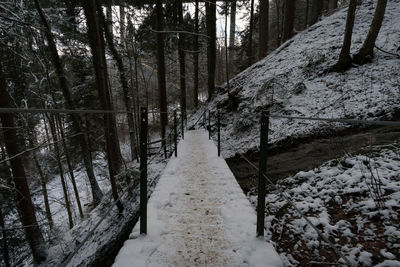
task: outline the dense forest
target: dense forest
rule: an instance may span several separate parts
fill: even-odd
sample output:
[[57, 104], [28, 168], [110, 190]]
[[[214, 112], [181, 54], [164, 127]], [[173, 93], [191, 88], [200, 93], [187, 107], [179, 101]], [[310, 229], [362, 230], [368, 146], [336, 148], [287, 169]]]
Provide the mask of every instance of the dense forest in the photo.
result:
[[[308, 57], [307, 76], [344, 75], [350, 71], [375, 61], [376, 51], [398, 60], [399, 50], [383, 48], [376, 43], [385, 17], [388, 0], [284, 0], [176, 1], [116, 0], [112, 1], [90, 0], [49, 0], [19, 1], [4, 0], [0, 4], [0, 195], [1, 266], [18, 266], [67, 262], [84, 244], [83, 238], [77, 241], [75, 237], [84, 236], [96, 225], [106, 210], [115, 208], [112, 216], [120, 216], [133, 224], [137, 222], [137, 207], [128, 206], [136, 197], [133, 193], [137, 189], [140, 148], [140, 107], [147, 107], [149, 124], [148, 139], [150, 145], [159, 143], [160, 157], [156, 160], [160, 172], [166, 164], [165, 158], [172, 154], [171, 137], [176, 120], [191, 122], [207, 110], [221, 111], [225, 119], [226, 140], [242, 138], [252, 123], [252, 111], [245, 110], [243, 93], [252, 82], [246, 82], [246, 77], [256, 77], [265, 65], [274, 69], [281, 60], [276, 58], [281, 51], [289, 57], [287, 48], [294, 44], [301, 45], [301, 33], [320, 31], [319, 22], [339, 12], [345, 12], [345, 17], [340, 19], [340, 43], [317, 59]], [[276, 94], [271, 97], [278, 102], [268, 103], [270, 96], [260, 97], [261, 92], [247, 94], [255, 104], [259, 100], [273, 111], [286, 106], [280, 100], [289, 97]], [[362, 6], [367, 4], [373, 15], [362, 25], [367, 25], [362, 34], [355, 27]], [[264, 81], [256, 86], [265, 88], [277, 85], [285, 89], [292, 80], [271, 78], [268, 83]], [[97, 256], [107, 249], [103, 247], [85, 265], [99, 265]], [[293, 82], [298, 95], [306, 89], [305, 82]], [[231, 112], [242, 112], [247, 118], [236, 122]], [[155, 184], [160, 173], [150, 173]], [[149, 156], [158, 153], [148, 149]], [[236, 156], [233, 150], [226, 158]], [[246, 140], [248, 145], [259, 140]], [[248, 134], [248, 139], [254, 139], [254, 134]], [[332, 36], [336, 29], [331, 25]], [[394, 0], [393, 7], [400, 4]], [[386, 119], [396, 119], [387, 115]]]

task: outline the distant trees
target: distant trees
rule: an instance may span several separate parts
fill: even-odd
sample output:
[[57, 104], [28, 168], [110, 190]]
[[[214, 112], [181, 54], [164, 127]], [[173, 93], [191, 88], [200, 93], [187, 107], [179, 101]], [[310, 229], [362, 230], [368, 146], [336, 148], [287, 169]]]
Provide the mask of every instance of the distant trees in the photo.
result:
[[259, 59], [260, 59], [264, 58], [267, 54], [268, 49], [269, 31], [269, 0], [260, 0], [259, 4], [260, 8], [259, 13], [260, 13], [259, 18]]

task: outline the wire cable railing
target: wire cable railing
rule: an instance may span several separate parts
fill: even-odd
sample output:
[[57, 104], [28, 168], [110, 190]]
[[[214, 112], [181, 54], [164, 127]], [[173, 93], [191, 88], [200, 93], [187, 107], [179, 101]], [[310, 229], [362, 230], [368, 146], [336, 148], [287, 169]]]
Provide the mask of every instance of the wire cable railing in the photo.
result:
[[[329, 240], [316, 225], [314, 225], [311, 221], [295, 204], [286, 193], [284, 188], [275, 183], [249, 159], [241, 152], [240, 157], [256, 171], [258, 172], [260, 177], [266, 181], [272, 187], [277, 191], [279, 195], [283, 197], [288, 204], [294, 209], [317, 234], [320, 238], [324, 240], [328, 245], [339, 257], [343, 259], [344, 263], [349, 266], [353, 266], [352, 262], [340, 251], [334, 243]], [[333, 122], [351, 124], [372, 125], [381, 126], [398, 127], [400, 126], [400, 122], [395, 121], [363, 120], [353, 119], [331, 118], [305, 117], [268, 114], [269, 112], [263, 111], [262, 119], [267, 121], [261, 121], [261, 128], [266, 127], [265, 131], [267, 135], [266, 142], [268, 141], [269, 118], [282, 119], [317, 121]], [[206, 116], [207, 108], [193, 125], [193, 129], [203, 117], [203, 126], [208, 129], [211, 137], [212, 127], [210, 120], [211, 114], [209, 110], [208, 115], [208, 126], [206, 126], [207, 119]], [[220, 135], [220, 116], [219, 113], [215, 116], [215, 124], [217, 127], [218, 141], [218, 154], [220, 154], [220, 148], [221, 144]], [[234, 152], [240, 149], [227, 140], [224, 140]], [[263, 210], [262, 215], [264, 220], [265, 207], [258, 207], [257, 210]], [[264, 160], [266, 163], [266, 150], [265, 152], [265, 158], [261, 155], [260, 162]], [[262, 196], [265, 200], [265, 188], [264, 191], [264, 195]], [[261, 135], [263, 135], [263, 130], [262, 128]], [[260, 155], [264, 153], [260, 151]], [[261, 190], [259, 188], [259, 195]], [[262, 140], [261, 142], [261, 148], [262, 146]], [[262, 225], [264, 228], [264, 223]]]

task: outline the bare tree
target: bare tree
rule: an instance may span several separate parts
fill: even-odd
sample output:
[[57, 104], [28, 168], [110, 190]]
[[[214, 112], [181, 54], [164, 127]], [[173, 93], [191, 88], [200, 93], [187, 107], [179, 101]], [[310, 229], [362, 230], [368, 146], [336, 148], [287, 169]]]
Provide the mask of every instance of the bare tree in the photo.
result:
[[387, 3], [387, 0], [378, 0], [373, 19], [368, 33], [363, 45], [357, 54], [353, 56], [353, 61], [358, 64], [363, 64], [367, 63], [371, 61], [373, 56], [373, 51], [375, 44], [377, 38], [384, 18], [385, 11]]
[[[15, 126], [13, 115], [6, 113], [0, 113], [0, 119], [3, 126], [9, 128], [8, 130], [3, 132], [4, 136], [4, 140], [7, 152], [10, 158], [11, 169], [15, 188], [15, 200], [20, 220], [24, 229], [25, 235], [32, 252], [34, 262], [38, 264], [46, 260], [47, 255], [47, 251], [43, 237], [37, 221], [34, 208], [31, 197], [30, 190], [28, 186], [24, 165], [21, 156], [17, 156], [21, 151], [18, 144], [17, 133]], [[2, 66], [0, 63], [0, 108], [10, 108], [11, 98], [6, 89], [6, 83], [5, 78], [3, 75]]]
[[285, 0], [284, 18], [283, 27], [283, 42], [289, 39], [293, 36], [294, 25], [295, 7], [295, 0]]
[[[163, 23], [164, 17], [163, 12], [162, 1], [158, 0], [156, 2], [156, 26], [157, 34], [156, 32], [157, 38], [157, 68], [159, 95], [160, 116], [161, 130], [161, 139], [164, 140], [166, 135], [166, 128], [168, 124], [168, 111], [166, 91], [165, 61], [164, 46]], [[163, 140], [162, 145], [164, 148], [164, 152], [166, 152], [166, 144]]]
[[311, 25], [317, 22], [322, 14], [323, 8], [323, 1], [321, 0], [312, 0], [311, 13], [311, 18], [310, 25]]
[[268, 49], [269, 31], [269, 0], [260, 0], [259, 23], [259, 59], [260, 59], [264, 58], [267, 54]]
[[[109, 86], [107, 67], [105, 56], [104, 38], [102, 29], [100, 26], [100, 17], [99, 13], [102, 12], [102, 8], [96, 0], [90, 0], [86, 1], [82, 1], [87, 27], [87, 34], [92, 54], [96, 80], [96, 86], [99, 96], [100, 102], [102, 109], [111, 111], [113, 108], [111, 94]], [[123, 208], [122, 202], [119, 199], [115, 178], [121, 167], [122, 163], [119, 143], [116, 131], [115, 115], [111, 113], [104, 114], [104, 128], [106, 143], [106, 151], [110, 177], [111, 189], [113, 197], [116, 202], [119, 211], [122, 212]]]
[[[57, 48], [53, 37], [49, 23], [47, 21], [38, 1], [39, 0], [35, 0], [35, 5], [40, 17], [42, 23], [44, 27], [45, 33], [47, 40], [52, 62], [53, 62], [62, 92], [65, 99], [65, 104], [68, 109], [75, 109], [75, 104], [72, 99], [72, 97], [64, 71], [61, 60], [59, 56]], [[79, 143], [82, 151], [82, 154], [86, 171], [90, 184], [92, 192], [94, 205], [97, 205], [102, 200], [103, 194], [99, 186], [95, 177], [92, 163], [91, 156], [88, 144], [88, 140], [85, 134], [82, 139], [81, 135], [76, 138]], [[80, 117], [76, 114], [71, 114], [73, 129], [76, 134], [82, 132], [82, 123]], [[46, 133], [48, 137], [48, 132], [46, 127]]]
[[[183, 119], [184, 119], [186, 115], [186, 79], [185, 74], [186, 76], [185, 55], [184, 47], [185, 45], [185, 37], [183, 33], [179, 33], [178, 44], [179, 70], [180, 68], [180, 95], [181, 115]], [[183, 5], [182, 1], [177, 1], [178, 24], [179, 30], [183, 31], [183, 9], [182, 5]]]
[[199, 82], [199, 39], [198, 35], [199, 31], [199, 1], [197, 0], [195, 2], [195, 25], [194, 46], [193, 61], [194, 67], [193, 65], [194, 71], [194, 85], [193, 100], [194, 108], [198, 108], [198, 102]]
[[355, 17], [356, 8], [357, 6], [357, 0], [350, 0], [347, 15], [345, 32], [342, 49], [341, 50], [338, 61], [334, 67], [334, 70], [340, 71], [344, 71], [350, 68], [351, 66], [352, 60], [350, 54], [351, 42], [352, 36]]
[[[231, 71], [233, 68], [235, 49], [235, 39], [236, 19], [236, 0], [232, 0], [234, 1], [231, 1], [230, 22], [230, 26], [229, 43], [229, 64], [231, 67]], [[232, 76], [233, 71], [232, 70], [230, 75], [229, 73], [229, 77], [233, 77]]]
[[253, 39], [254, 21], [253, 23], [254, 17], [254, 0], [251, 0], [250, 5], [250, 16], [249, 35], [249, 42], [247, 54], [248, 58], [248, 64], [249, 66], [252, 65], [253, 61]]
[[215, 90], [215, 81], [216, 59], [216, 0], [211, 0], [205, 3], [206, 7], [206, 16], [208, 39], [207, 54], [208, 76], [208, 100], [210, 100]]
[[[113, 41], [112, 34], [109, 30], [109, 27], [107, 27], [107, 23], [104, 17], [103, 13], [100, 12], [99, 14], [104, 30], [107, 43], [110, 50], [113, 58], [116, 63], [118, 70], [123, 93], [123, 99], [127, 113], [126, 113], [128, 124], [130, 140], [130, 148], [132, 161], [137, 158], [135, 132], [134, 119], [132, 107], [132, 97], [130, 93], [129, 87], [122, 58], [120, 54], [116, 48]], [[123, 37], [121, 31], [121, 39]], [[121, 16], [125, 14], [122, 12]]]

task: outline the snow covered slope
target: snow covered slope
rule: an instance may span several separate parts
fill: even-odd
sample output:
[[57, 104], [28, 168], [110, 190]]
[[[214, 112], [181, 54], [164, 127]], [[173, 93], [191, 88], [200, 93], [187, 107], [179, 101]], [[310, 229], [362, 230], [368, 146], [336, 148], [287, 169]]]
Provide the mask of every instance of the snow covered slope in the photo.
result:
[[134, 229], [131, 235], [131, 239], [127, 240], [116, 258], [114, 267], [131, 266], [258, 266], [263, 267], [272, 266], [277, 267], [283, 265], [273, 246], [262, 238], [256, 239], [256, 214], [237, 183], [225, 160], [217, 156], [217, 150], [213, 142], [208, 140], [208, 133], [202, 130], [187, 132], [185, 139], [179, 143], [178, 158], [171, 158], [158, 183], [148, 205], [148, 234], [144, 236], [139, 236], [139, 223]]
[[[305, 172], [300, 172], [279, 182], [281, 188], [285, 188], [286, 195], [308, 218], [315, 225], [335, 244], [354, 266], [400, 266], [400, 211], [400, 161], [399, 146], [372, 147], [369, 156], [362, 155], [348, 156], [327, 162], [318, 168]], [[269, 237], [277, 243], [280, 254], [285, 262], [285, 266], [307, 266], [311, 261], [318, 262], [329, 262], [334, 263], [338, 260], [343, 263], [323, 239], [319, 238], [317, 234], [285, 200], [276, 190], [270, 190], [266, 198], [267, 208], [266, 225]], [[251, 196], [252, 202], [256, 204], [256, 196]]]
[[[242, 72], [230, 81], [230, 92], [236, 95], [238, 106], [232, 105], [228, 97], [226, 85], [219, 91], [209, 104], [202, 108], [192, 118], [189, 125], [195, 121], [207, 107], [214, 115], [218, 107], [221, 113], [223, 140], [232, 143], [236, 149], [227, 146], [223, 148], [224, 157], [230, 157], [237, 153], [242, 153], [258, 147], [260, 110], [271, 105], [271, 113], [296, 116], [308, 116], [332, 118], [375, 119], [392, 119], [400, 105], [400, 59], [375, 49], [375, 56], [372, 63], [355, 67], [344, 73], [328, 72], [329, 68], [335, 64], [339, 55], [344, 33], [347, 8], [344, 8], [304, 31], [299, 33], [265, 58]], [[377, 46], [387, 51], [399, 54], [400, 40], [400, 0], [388, 1], [385, 18], [377, 42]], [[326, 123], [303, 121], [294, 121], [286, 119], [271, 119], [270, 141], [275, 142], [286, 138], [311, 134], [331, 126]], [[375, 9], [376, 1], [364, 0], [357, 10], [351, 53], [356, 53], [365, 39]]]

